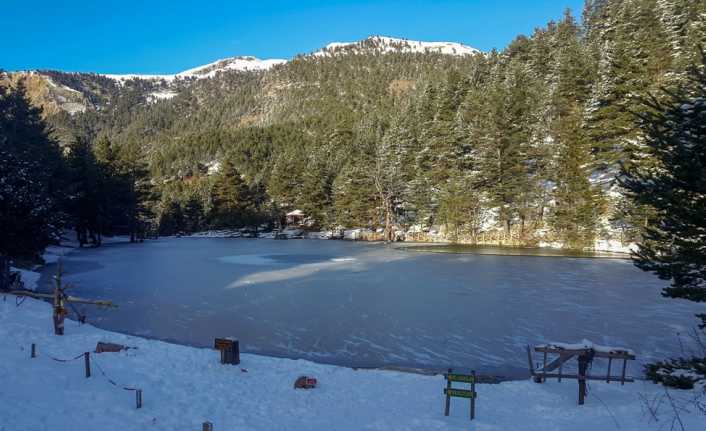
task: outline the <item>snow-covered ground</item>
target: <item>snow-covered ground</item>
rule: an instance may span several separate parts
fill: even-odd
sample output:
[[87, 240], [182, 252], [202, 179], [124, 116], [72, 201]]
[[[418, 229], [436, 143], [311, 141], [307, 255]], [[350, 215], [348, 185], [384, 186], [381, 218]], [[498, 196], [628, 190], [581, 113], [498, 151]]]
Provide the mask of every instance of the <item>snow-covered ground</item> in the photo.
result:
[[[528, 380], [478, 385], [477, 420], [471, 424], [468, 419], [468, 400], [453, 399], [450, 417], [443, 417], [443, 377], [379, 370], [358, 370], [309, 362], [244, 354], [240, 366], [220, 365], [217, 351], [176, 345], [113, 333], [68, 320], [64, 337], [52, 335], [51, 312], [49, 304], [28, 299], [20, 307], [11, 297], [0, 303], [0, 430], [52, 430], [200, 430], [203, 421], [212, 421], [215, 430], [387, 430], [558, 430], [648, 430], [669, 429], [672, 416], [668, 402], [658, 405], [657, 423], [642, 400], [659, 400], [665, 393], [663, 387], [645, 382], [624, 385], [591, 381], [586, 406], [576, 406], [576, 382], [536, 384]], [[94, 349], [98, 341], [118, 343], [135, 348], [119, 353], [91, 354], [92, 376], [85, 379], [83, 358], [68, 362], [57, 362], [51, 358], [69, 359]], [[680, 415], [686, 430], [702, 430], [706, 419], [692, 408]], [[319, 387], [309, 391], [293, 389], [293, 382], [301, 374], [318, 378]], [[135, 409], [135, 393], [117, 386], [140, 388], [143, 392], [143, 408]], [[696, 395], [694, 391], [669, 391], [676, 399], [687, 399]], [[37, 344], [37, 358], [30, 359], [30, 343]]]

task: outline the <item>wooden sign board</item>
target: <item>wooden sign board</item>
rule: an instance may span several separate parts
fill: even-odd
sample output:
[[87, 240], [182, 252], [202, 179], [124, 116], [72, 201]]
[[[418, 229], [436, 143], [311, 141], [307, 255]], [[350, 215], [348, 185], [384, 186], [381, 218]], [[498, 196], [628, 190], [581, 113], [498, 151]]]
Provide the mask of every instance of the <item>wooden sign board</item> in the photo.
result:
[[476, 397], [476, 393], [470, 390], [462, 389], [452, 389], [454, 388], [449, 389], [445, 388], [444, 390], [444, 394], [445, 394], [452, 397], [471, 398], [475, 398]]
[[454, 382], [474, 383], [473, 382], [475, 381], [475, 377], [472, 375], [456, 374], [450, 373], [445, 375], [446, 380]]
[[215, 349], [220, 350], [232, 349], [234, 346], [234, 340], [233, 340], [226, 338], [216, 338], [215, 340], [214, 347]]
[[[454, 397], [465, 398], [470, 400], [470, 418], [472, 421], [475, 417], [475, 402], [477, 395], [475, 388], [476, 378], [475, 371], [472, 371], [470, 375], [465, 374], [453, 373], [452, 369], [448, 369], [448, 373], [444, 375], [446, 382], [446, 388], [444, 388], [445, 399], [445, 416], [448, 416], [450, 411], [451, 398]], [[456, 382], [470, 384], [470, 389], [452, 388], [452, 382]]]

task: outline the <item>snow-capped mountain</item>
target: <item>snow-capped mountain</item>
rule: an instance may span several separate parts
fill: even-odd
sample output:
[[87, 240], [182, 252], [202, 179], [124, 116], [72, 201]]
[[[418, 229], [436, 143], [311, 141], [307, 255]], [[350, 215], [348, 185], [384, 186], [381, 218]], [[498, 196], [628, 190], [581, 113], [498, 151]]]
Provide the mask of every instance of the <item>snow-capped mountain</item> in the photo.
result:
[[[251, 73], [266, 72], [276, 66], [288, 63], [290, 59], [261, 59], [251, 56], [238, 56], [221, 59], [174, 74], [98, 74], [75, 72], [64, 72], [48, 70], [32, 71], [0, 72], [0, 81], [24, 79], [32, 80], [31, 91], [32, 103], [42, 107], [48, 113], [67, 112], [72, 115], [89, 110], [97, 110], [106, 109], [112, 104], [111, 97], [119, 95], [123, 88], [135, 88], [137, 93], [148, 103], [171, 99], [181, 94], [186, 87], [208, 78], [216, 79], [221, 72], [225, 73], [234, 72]], [[323, 59], [336, 56], [363, 54], [408, 53], [412, 54], [425, 53], [439, 54], [457, 57], [468, 57], [482, 52], [469, 46], [454, 42], [428, 42], [381, 36], [372, 36], [356, 42], [334, 42], [314, 52], [296, 57], [303, 60]], [[130, 83], [134, 79], [142, 82]], [[118, 88], [117, 93], [114, 88], [116, 83]]]
[[217, 60], [211, 63], [193, 68], [176, 74], [166, 75], [115, 74], [105, 74], [104, 76], [120, 81], [135, 79], [172, 81], [178, 78], [186, 79], [191, 78], [199, 79], [212, 77], [221, 71], [233, 70], [238, 71], [259, 71], [266, 70], [278, 64], [284, 63], [288, 60], [278, 59], [267, 59], [263, 60], [250, 56], [235, 57]]
[[[478, 54], [480, 50], [471, 47], [457, 42], [434, 42], [418, 41], [382, 36], [372, 36], [358, 42], [333, 42], [309, 55], [316, 56], [330, 56], [339, 54], [373, 52], [385, 53], [394, 52], [419, 53], [436, 53], [449, 55], [462, 56]], [[276, 65], [285, 63], [289, 60], [281, 59], [261, 59], [251, 56], [239, 56], [222, 59], [175, 74], [156, 75], [134, 74], [105, 74], [102, 75], [120, 81], [135, 79], [172, 81], [178, 78], [186, 79], [193, 78], [197, 79], [214, 77], [219, 71], [260, 71], [267, 70]]]
[[219, 60], [202, 66], [187, 70], [176, 75], [179, 77], [192, 77], [203, 78], [215, 76], [217, 72], [226, 70], [249, 71], [258, 71], [270, 69], [273, 66], [287, 62], [287, 60], [281, 59], [267, 59], [263, 60], [250, 56], [242, 56]]
[[396, 38], [381, 36], [372, 36], [361, 41], [353, 42], [334, 42], [329, 44], [324, 48], [313, 53], [310, 55], [317, 56], [329, 56], [341, 53], [362, 53], [372, 51], [383, 53], [395, 52], [418, 53], [435, 53], [460, 56], [479, 54], [481, 51], [466, 45], [454, 42], [432, 42], [418, 41]]

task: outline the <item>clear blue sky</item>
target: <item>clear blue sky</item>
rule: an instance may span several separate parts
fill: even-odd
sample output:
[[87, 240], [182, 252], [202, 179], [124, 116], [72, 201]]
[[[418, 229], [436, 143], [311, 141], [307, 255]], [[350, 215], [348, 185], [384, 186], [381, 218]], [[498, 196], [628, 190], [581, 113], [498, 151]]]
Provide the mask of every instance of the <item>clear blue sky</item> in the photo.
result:
[[0, 51], [0, 68], [8, 70], [45, 69], [107, 73], [173, 73], [222, 58], [240, 55], [252, 55], [262, 58], [290, 58], [299, 53], [311, 52], [333, 41], [355, 41], [374, 34], [428, 41], [456, 41], [484, 50], [505, 47], [517, 34], [529, 34], [536, 26], [544, 26], [549, 19], [560, 19], [565, 8], [571, 8], [580, 17], [583, 0], [527, 0], [357, 1], [266, 0], [249, 2], [242, 1], [128, 0], [3, 0], [0, 26], [3, 42]]

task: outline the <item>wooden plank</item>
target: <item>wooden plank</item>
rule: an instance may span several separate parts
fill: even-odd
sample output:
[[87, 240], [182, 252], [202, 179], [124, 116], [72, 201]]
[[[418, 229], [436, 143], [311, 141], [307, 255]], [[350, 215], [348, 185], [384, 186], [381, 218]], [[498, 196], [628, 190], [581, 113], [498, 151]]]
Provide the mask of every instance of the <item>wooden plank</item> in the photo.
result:
[[[590, 349], [568, 349], [552, 348], [540, 346], [534, 348], [534, 350], [539, 353], [543, 353], [568, 354], [578, 355], [582, 354], [586, 354]], [[608, 358], [633, 360], [636, 358], [635, 355], [624, 352], [610, 352], [612, 353], [597, 351], [594, 350], [594, 357]]]
[[475, 377], [473, 375], [469, 375], [459, 374], [450, 373], [445, 375], [445, 377], [448, 381], [455, 382], [473, 383], [475, 381]]
[[220, 350], [232, 349], [234, 345], [234, 340], [229, 339], [225, 338], [215, 338], [214, 344], [214, 348]]
[[448, 396], [453, 397], [470, 398], [474, 398], [476, 395], [473, 391], [464, 389], [445, 388], [444, 393]]
[[[578, 374], [567, 374], [551, 373], [546, 375], [547, 378], [555, 378], [574, 379], [578, 379]], [[592, 376], [588, 375], [584, 377], [587, 380], [599, 380], [604, 381], [606, 377], [604, 376]], [[630, 383], [636, 381], [632, 378], [625, 377], [625, 381]], [[617, 381], [622, 378], [619, 376], [610, 376], [611, 379]]]
[[[64, 300], [71, 303], [85, 304], [102, 306], [112, 308], [119, 308], [110, 301], [104, 300], [93, 300], [70, 296], [66, 296]], [[7, 292], [1, 292], [7, 294], [11, 294], [17, 296], [22, 296], [31, 297], [37, 299], [54, 299], [55, 295], [53, 294], [47, 294], [23, 291], [11, 291]]]
[[566, 354], [561, 354], [558, 358], [546, 365], [541, 371], [545, 372], [546, 371], [553, 371], [561, 366], [566, 362], [574, 357], [574, 355]]

